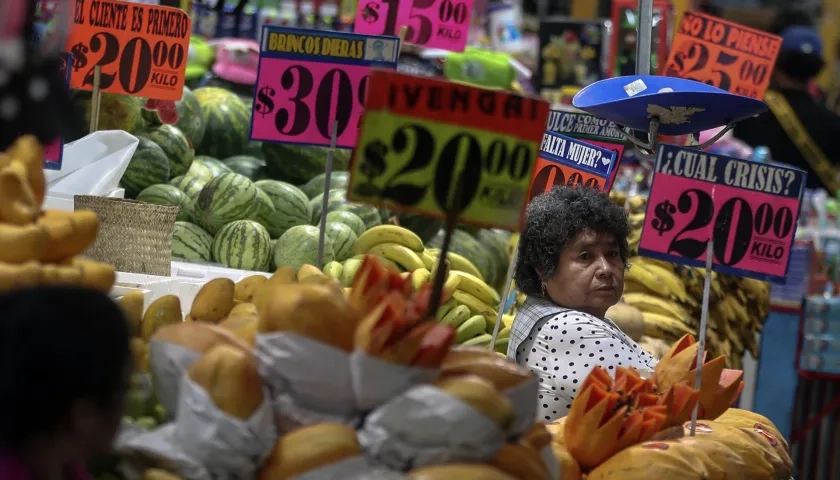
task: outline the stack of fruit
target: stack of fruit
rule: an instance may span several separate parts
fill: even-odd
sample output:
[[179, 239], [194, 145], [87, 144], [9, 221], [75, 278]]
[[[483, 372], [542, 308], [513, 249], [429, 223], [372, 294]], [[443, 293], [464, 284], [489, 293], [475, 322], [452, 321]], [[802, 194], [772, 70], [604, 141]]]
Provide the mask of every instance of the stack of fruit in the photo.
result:
[[[580, 387], [568, 416], [547, 426], [553, 435], [553, 449], [564, 471], [563, 479], [617, 479], [630, 480], [656, 477], [690, 479], [727, 478], [762, 479], [790, 479], [793, 467], [787, 445], [773, 424], [757, 414], [729, 408], [743, 389], [742, 372], [724, 369], [725, 359], [720, 356], [703, 364], [699, 390], [694, 390], [698, 344], [687, 334], [658, 363], [651, 378], [644, 379], [633, 369], [618, 368], [614, 378], [597, 366]], [[690, 418], [695, 407], [699, 410], [695, 437], [687, 436], [690, 429]]]
[[96, 214], [90, 211], [79, 211], [71, 212], [52, 210], [42, 211], [46, 185], [43, 169], [43, 151], [35, 137], [21, 137], [5, 153], [0, 153], [0, 290], [40, 285], [63, 284], [81, 285], [106, 292], [110, 292], [115, 280], [115, 273], [112, 265], [87, 259], [80, 256], [96, 239], [99, 224]]
[[[632, 231], [629, 241], [631, 249], [630, 267], [625, 276], [624, 302], [639, 309], [645, 318], [645, 336], [672, 343], [686, 333], [697, 334], [699, 324], [705, 273], [705, 269], [673, 264], [636, 255], [645, 214], [646, 198], [639, 196], [625, 198], [618, 192], [610, 194], [614, 200], [628, 207]], [[739, 368], [745, 351], [757, 359], [759, 351], [756, 337], [769, 313], [770, 287], [767, 282], [721, 274], [713, 272], [710, 293], [709, 328], [707, 332], [709, 351], [717, 355], [725, 355], [729, 366]]]

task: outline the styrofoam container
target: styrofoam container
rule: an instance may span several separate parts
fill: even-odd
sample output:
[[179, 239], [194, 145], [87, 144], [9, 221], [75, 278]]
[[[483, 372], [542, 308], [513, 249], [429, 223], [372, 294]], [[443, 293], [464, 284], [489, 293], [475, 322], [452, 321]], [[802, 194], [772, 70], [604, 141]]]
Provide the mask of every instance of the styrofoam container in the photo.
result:
[[176, 261], [172, 261], [172, 275], [179, 283], [179, 296], [185, 317], [189, 312], [196, 295], [202, 286], [207, 282], [216, 278], [227, 278], [235, 282], [237, 282], [243, 278], [254, 275], [261, 275], [269, 277], [270, 273], [264, 272], [241, 270], [226, 268], [221, 266], [204, 264], [198, 264]]
[[149, 293], [145, 295], [144, 310], [156, 299], [169, 294], [179, 295], [180, 289], [180, 280], [176, 278], [123, 272], [117, 272], [116, 279], [115, 288], [128, 289], [128, 290], [135, 289], [147, 290]]

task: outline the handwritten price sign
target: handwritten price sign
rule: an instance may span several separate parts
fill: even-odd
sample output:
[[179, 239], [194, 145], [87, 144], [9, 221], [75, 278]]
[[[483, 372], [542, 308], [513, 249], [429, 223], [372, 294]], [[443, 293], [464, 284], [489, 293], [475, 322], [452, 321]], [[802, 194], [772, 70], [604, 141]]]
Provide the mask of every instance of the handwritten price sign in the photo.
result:
[[665, 71], [666, 75], [698, 81], [717, 87], [735, 94], [761, 99], [768, 86], [772, 70], [782, 42], [780, 37], [747, 27], [712, 16], [695, 12], [686, 12], [681, 21], [679, 30], [674, 38]]
[[[376, 69], [370, 76], [370, 92], [357, 147], [353, 151], [348, 199], [398, 210], [442, 217], [456, 204], [459, 220], [473, 225], [519, 230], [548, 110], [547, 102], [500, 91], [491, 91], [430, 78], [424, 78]], [[455, 200], [454, 195], [459, 182], [461, 195]]]
[[596, 146], [562, 135], [551, 132], [544, 132], [538, 160], [529, 195], [529, 201], [535, 197], [550, 190], [555, 186], [584, 186], [604, 192], [605, 186], [616, 163], [614, 151], [609, 149]]
[[378, 35], [398, 35], [402, 25], [407, 27], [405, 41], [428, 48], [436, 48], [456, 52], [464, 51], [466, 44], [472, 17], [473, 0], [360, 0], [358, 4], [358, 9], [353, 30], [358, 33]]
[[184, 11], [174, 8], [111, 0], [75, 0], [74, 15], [66, 45], [74, 58], [70, 86], [75, 89], [92, 90], [94, 85], [94, 70], [96, 66], [101, 66], [100, 89], [104, 92], [164, 100], [179, 100], [182, 96], [191, 28], [191, 19]]
[[368, 88], [368, 76], [372, 67], [396, 68], [399, 51], [399, 38], [267, 26], [263, 31], [251, 132], [251, 139], [263, 141], [326, 146], [330, 145], [332, 124], [337, 123], [336, 145], [341, 148], [351, 148], [355, 146]]
[[610, 150], [615, 153], [615, 159], [608, 179], [602, 190], [609, 193], [625, 149], [625, 139], [618, 126], [614, 123], [589, 114], [557, 110], [551, 110], [549, 114], [546, 130], [584, 141], [589, 144]]
[[751, 162], [664, 144], [659, 147], [640, 245], [640, 254], [695, 266], [704, 266], [708, 240], [713, 240], [713, 258], [716, 271], [765, 280], [785, 278], [795, 234], [801, 198], [805, 186], [806, 174], [800, 170]]
[[[48, 143], [43, 145], [44, 163], [44, 168], [50, 170], [61, 170], [63, 151], [63, 139], [59, 137]], [[72, 70], [72, 64], [73, 58], [71, 54], [66, 53], [61, 55], [60, 70], [61, 74], [65, 77], [68, 87], [70, 80], [70, 73]]]

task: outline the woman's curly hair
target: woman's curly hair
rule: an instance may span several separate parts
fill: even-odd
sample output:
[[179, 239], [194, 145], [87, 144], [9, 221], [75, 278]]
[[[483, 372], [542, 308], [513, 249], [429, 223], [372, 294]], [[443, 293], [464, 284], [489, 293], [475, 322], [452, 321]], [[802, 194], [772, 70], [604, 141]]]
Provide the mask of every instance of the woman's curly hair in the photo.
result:
[[560, 254], [567, 244], [581, 233], [587, 231], [613, 234], [618, 243], [620, 259], [626, 264], [628, 256], [628, 247], [627, 238], [630, 232], [630, 228], [626, 212], [611, 201], [607, 195], [585, 187], [566, 187], [556, 186], [552, 190], [534, 198], [527, 207], [525, 226], [520, 235], [514, 277], [517, 289], [527, 295], [541, 295], [542, 278], [549, 278], [554, 274]]

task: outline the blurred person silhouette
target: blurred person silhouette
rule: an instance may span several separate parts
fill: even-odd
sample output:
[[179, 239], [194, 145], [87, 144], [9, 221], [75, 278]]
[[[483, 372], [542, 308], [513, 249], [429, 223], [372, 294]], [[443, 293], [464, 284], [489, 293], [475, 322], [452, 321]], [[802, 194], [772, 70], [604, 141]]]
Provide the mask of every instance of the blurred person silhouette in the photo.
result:
[[14, 291], [0, 294], [0, 381], [0, 462], [0, 480], [91, 480], [83, 467], [91, 458], [108, 452], [122, 418], [125, 398], [130, 385], [131, 362], [128, 325], [120, 307], [104, 293], [77, 287], [55, 286]]
[[815, 29], [808, 26], [795, 25], [786, 27], [781, 33], [782, 44], [764, 101], [770, 106], [770, 111], [735, 124], [734, 135], [753, 147], [764, 145], [770, 150], [773, 161], [787, 164], [807, 172], [807, 188], [825, 188], [832, 194], [840, 188], [837, 166], [840, 159], [840, 116], [831, 111], [811, 94], [809, 85], [817, 76], [825, 65], [821, 38]]

